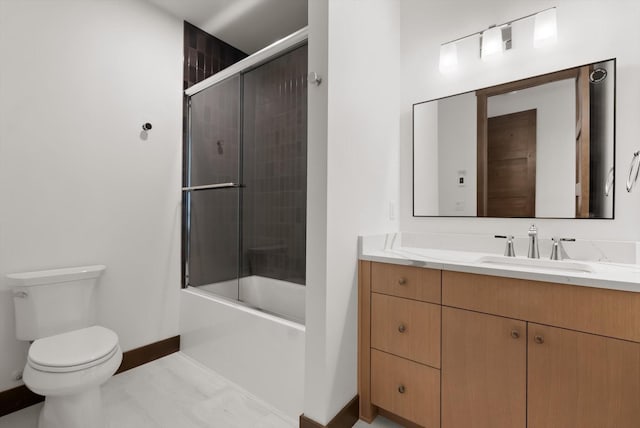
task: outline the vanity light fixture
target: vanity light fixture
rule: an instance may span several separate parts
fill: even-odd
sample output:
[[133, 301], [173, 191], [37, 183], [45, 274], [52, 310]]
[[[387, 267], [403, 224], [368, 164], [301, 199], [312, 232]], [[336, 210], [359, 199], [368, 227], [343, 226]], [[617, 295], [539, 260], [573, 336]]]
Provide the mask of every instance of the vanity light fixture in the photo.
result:
[[441, 73], [446, 74], [456, 69], [458, 64], [457, 45], [464, 40], [468, 39], [475, 36], [480, 36], [480, 57], [484, 60], [497, 57], [505, 51], [511, 49], [512, 45], [512, 24], [522, 20], [534, 17], [535, 19], [533, 42], [535, 47], [539, 47], [557, 41], [557, 29], [556, 8], [553, 7], [542, 11], [532, 14], [498, 25], [494, 25], [484, 30], [441, 44], [440, 49], [440, 55], [439, 68]]

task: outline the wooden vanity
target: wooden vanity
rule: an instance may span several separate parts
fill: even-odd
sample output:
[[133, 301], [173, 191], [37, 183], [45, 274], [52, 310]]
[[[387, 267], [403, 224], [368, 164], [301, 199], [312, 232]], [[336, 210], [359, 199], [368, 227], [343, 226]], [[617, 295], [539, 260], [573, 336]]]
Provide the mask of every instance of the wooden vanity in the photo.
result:
[[478, 428], [640, 428], [640, 293], [425, 268], [360, 260], [359, 265], [359, 311], [358, 376], [361, 419], [370, 422], [380, 413], [409, 427]]

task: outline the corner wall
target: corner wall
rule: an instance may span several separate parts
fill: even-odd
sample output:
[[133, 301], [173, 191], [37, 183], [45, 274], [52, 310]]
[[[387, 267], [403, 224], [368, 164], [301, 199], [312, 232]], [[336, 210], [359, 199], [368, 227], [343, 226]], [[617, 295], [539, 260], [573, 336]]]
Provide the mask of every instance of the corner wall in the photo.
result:
[[357, 394], [357, 236], [387, 232], [398, 228], [395, 214], [390, 214], [390, 204], [397, 204], [399, 135], [398, 120], [399, 92], [399, 2], [392, 0], [330, 0], [326, 2], [309, 1], [309, 71], [318, 73], [324, 79], [319, 87], [309, 86], [308, 224], [306, 350], [304, 414], [322, 425], [328, 422]]
[[[180, 223], [182, 67], [182, 22], [143, 1], [1, 0], [0, 5], [0, 55], [2, 62], [0, 81], [0, 391], [14, 387], [13, 373], [25, 367], [27, 344], [15, 339], [13, 303], [5, 281], [6, 273], [102, 263], [108, 267], [98, 287], [99, 323], [116, 331], [124, 351], [178, 334], [180, 275]], [[141, 126], [145, 121], [154, 124], [146, 140], [141, 137]]]
[[[632, 153], [639, 148], [640, 123], [637, 119], [640, 115], [640, 54], [634, 41], [640, 40], [640, 27], [636, 24], [640, 13], [640, 3], [634, 0], [622, 0], [611, 2], [563, 0], [552, 1], [515, 0], [491, 0], [480, 2], [470, 0], [427, 2], [420, 0], [402, 0], [401, 5], [401, 84], [400, 227], [402, 231], [421, 233], [433, 232], [525, 235], [531, 219], [502, 219], [412, 218], [412, 128], [411, 107], [413, 103], [441, 97], [613, 57], [617, 58], [616, 155], [615, 220], [571, 220], [535, 219], [542, 238], [558, 235], [586, 239], [639, 240], [638, 215], [640, 211], [640, 189], [628, 194], [624, 188]], [[555, 45], [539, 50], [514, 48], [497, 61], [477, 63], [452, 75], [441, 75], [438, 69], [440, 44], [480, 30], [557, 5], [558, 41]]]

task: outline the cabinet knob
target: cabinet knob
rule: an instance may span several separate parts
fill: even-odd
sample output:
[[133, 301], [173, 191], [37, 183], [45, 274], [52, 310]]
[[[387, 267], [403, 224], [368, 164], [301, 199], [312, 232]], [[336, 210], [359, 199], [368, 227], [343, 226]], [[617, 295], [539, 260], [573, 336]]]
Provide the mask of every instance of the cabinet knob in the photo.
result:
[[405, 285], [407, 282], [406, 278], [401, 278], [398, 280], [398, 284], [401, 285]]
[[512, 330], [511, 333], [511, 337], [514, 339], [519, 339], [520, 337], [520, 333], [516, 330]]
[[538, 344], [540, 344], [544, 343], [544, 339], [543, 336], [537, 335], [535, 336], [534, 337], [534, 341]]
[[398, 330], [400, 333], [404, 333], [406, 330], [406, 326], [402, 323], [398, 326]]
[[398, 391], [400, 394], [404, 394], [405, 392], [405, 386], [401, 384], [401, 385], [398, 386]]

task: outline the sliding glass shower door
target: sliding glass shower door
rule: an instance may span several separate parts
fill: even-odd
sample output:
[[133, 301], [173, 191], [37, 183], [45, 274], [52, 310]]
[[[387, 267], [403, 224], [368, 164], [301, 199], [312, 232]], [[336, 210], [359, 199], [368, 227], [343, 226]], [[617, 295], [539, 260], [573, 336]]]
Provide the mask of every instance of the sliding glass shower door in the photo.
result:
[[184, 193], [186, 211], [185, 285], [210, 287], [212, 292], [233, 299], [238, 299], [238, 276], [240, 268], [240, 180], [241, 176], [240, 109], [240, 76], [234, 76], [192, 96], [190, 100], [190, 130], [186, 156], [188, 160]]
[[189, 136], [185, 153], [184, 224], [184, 284], [242, 302], [249, 306], [295, 320], [304, 319], [304, 287], [306, 275], [307, 71], [307, 46], [299, 46], [274, 58], [217, 83], [192, 95], [189, 102]]

